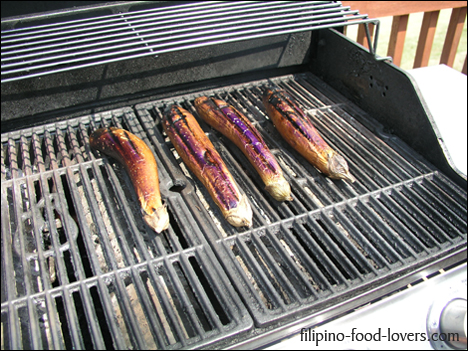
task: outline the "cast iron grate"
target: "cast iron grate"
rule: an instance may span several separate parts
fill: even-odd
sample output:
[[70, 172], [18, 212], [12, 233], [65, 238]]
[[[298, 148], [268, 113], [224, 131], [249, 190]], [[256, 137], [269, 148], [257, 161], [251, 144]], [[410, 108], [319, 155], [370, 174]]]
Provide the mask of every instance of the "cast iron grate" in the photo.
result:
[[[29, 348], [128, 348], [153, 347], [170, 349], [230, 345], [275, 326], [283, 325], [365, 292], [436, 259], [466, 247], [466, 193], [397, 138], [384, 133], [380, 125], [312, 75], [302, 74], [258, 81], [167, 99], [2, 135], [2, 347], [8, 349]], [[294, 202], [280, 204], [271, 198], [242, 154], [218, 133], [201, 123], [254, 207], [254, 224], [251, 229], [229, 227], [202, 186], [183, 165], [161, 128], [160, 114], [168, 104], [175, 102], [194, 112], [192, 101], [199, 95], [215, 95], [232, 103], [254, 122], [279, 160], [293, 189]], [[160, 235], [154, 235], [142, 221], [129, 179], [119, 165], [90, 151], [88, 144], [89, 132], [102, 125], [123, 126], [143, 138], [154, 151], [160, 170], [161, 190], [171, 213], [171, 228]], [[284, 142], [266, 116], [260, 99], [263, 86], [272, 83], [285, 88], [298, 99], [324, 137], [347, 158], [358, 181], [353, 184], [326, 179]], [[253, 334], [251, 316], [257, 328]]]
[[[343, 295], [371, 285], [382, 278], [386, 279], [417, 266], [453, 249], [466, 247], [466, 192], [454, 184], [434, 167], [396, 137], [385, 133], [381, 125], [311, 74], [300, 74], [217, 89], [135, 106], [143, 125], [154, 144], [165, 150], [161, 158], [168, 164], [178, 164], [183, 169], [185, 180], [179, 173], [172, 176], [180, 183], [194, 184], [197, 194], [205, 205], [206, 211], [192, 210], [208, 239], [253, 317], [257, 327], [266, 327], [274, 323], [283, 323], [341, 299]], [[246, 193], [253, 207], [254, 223], [251, 229], [235, 228], [227, 224], [199, 181], [185, 169], [160, 125], [161, 114], [168, 104], [177, 103], [197, 115], [193, 105], [194, 98], [203, 95], [215, 96], [229, 102], [238, 108], [256, 125], [285, 172], [285, 176], [292, 185], [294, 201], [282, 203], [276, 201], [263, 189], [264, 185], [242, 153], [228, 140], [201, 121], [202, 126], [232, 172], [241, 189]], [[342, 181], [333, 181], [324, 177], [283, 141], [266, 115], [261, 99], [263, 86], [274, 84], [286, 89], [298, 100], [324, 138], [348, 160], [351, 171], [358, 181], [352, 184]]]
[[180, 199], [180, 195], [164, 168], [160, 170], [161, 188], [170, 212], [171, 226], [161, 235], [156, 235], [143, 223], [130, 180], [122, 167], [110, 159], [97, 157], [90, 151], [88, 136], [96, 127], [111, 125], [125, 128], [145, 138], [141, 127], [130, 107], [110, 112], [2, 135], [2, 349], [47, 348], [61, 349], [106, 348], [151, 348], [178, 349], [182, 347], [201, 347], [248, 330], [252, 324], [250, 317], [224, 275], [217, 260], [190, 215], [190, 204]]

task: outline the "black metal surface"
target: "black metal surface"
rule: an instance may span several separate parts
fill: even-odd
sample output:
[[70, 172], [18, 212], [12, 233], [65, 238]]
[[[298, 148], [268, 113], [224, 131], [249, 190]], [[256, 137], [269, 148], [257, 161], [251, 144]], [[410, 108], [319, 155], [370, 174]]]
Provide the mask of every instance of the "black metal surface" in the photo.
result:
[[340, 27], [352, 20], [361, 23], [372, 21], [338, 2], [325, 1], [295, 2], [274, 1], [270, 2], [207, 2], [172, 4], [147, 10], [133, 11], [81, 20], [67, 21], [15, 29], [2, 30], [2, 83], [115, 62], [150, 56], [202, 47], [287, 34], [293, 34], [323, 28]]
[[123, 107], [128, 105], [130, 99], [146, 99], [157, 94], [180, 90], [182, 85], [195, 84], [218, 78], [229, 79], [233, 76], [250, 72], [254, 74], [264, 69], [293, 68], [302, 65], [308, 60], [308, 45], [298, 45], [310, 42], [310, 33], [303, 33], [295, 36], [286, 35], [260, 40], [252, 40], [241, 43], [226, 44], [190, 50], [185, 53], [168, 53], [157, 58], [149, 57], [132, 60], [131, 64], [122, 62], [87, 68], [78, 71], [59, 73], [47, 77], [11, 82], [2, 84], [2, 127], [15, 128], [15, 123], [21, 125], [24, 118], [34, 121], [38, 115], [43, 118], [61, 118], [81, 110], [95, 111], [103, 106], [116, 103]]
[[349, 39], [332, 31], [318, 31], [313, 33], [310, 58], [309, 65], [309, 70], [375, 118], [383, 127], [379, 134], [384, 138], [396, 135], [412, 148], [421, 154], [460, 186], [466, 188], [466, 175], [460, 173], [453, 164], [431, 115], [416, 84], [408, 73], [391, 63], [376, 60], [364, 50]]
[[[2, 303], [3, 343], [6, 348], [154, 347], [174, 349], [184, 347], [225, 347], [256, 338], [308, 316], [329, 316], [331, 309], [342, 313], [348, 300], [355, 304], [364, 303], [378, 292], [387, 293], [386, 286], [399, 283], [400, 278], [440, 261], [466, 254], [466, 193], [396, 137], [382, 139], [378, 134], [382, 126], [335, 91], [310, 74], [299, 74], [180, 96], [40, 127], [2, 134]], [[215, 95], [234, 104], [253, 121], [278, 159], [293, 190], [294, 202], [279, 203], [272, 199], [241, 152], [214, 131], [201, 123], [251, 203], [254, 211], [254, 226], [248, 230], [229, 226], [202, 186], [184, 167], [161, 128], [160, 113], [170, 103], [179, 103], [194, 113], [193, 100], [202, 94]], [[96, 158], [89, 149], [87, 138], [93, 128], [109, 124], [125, 127], [141, 137], [154, 149], [161, 176], [161, 190], [171, 213], [171, 229], [155, 236], [143, 223], [130, 181], [121, 166], [108, 159]], [[349, 161], [351, 171], [358, 180], [354, 184], [326, 179], [284, 142], [266, 117], [260, 98], [263, 85], [272, 83], [281, 86], [295, 96], [325, 139]]]
[[[373, 289], [377, 285], [423, 266], [439, 255], [466, 247], [466, 192], [450, 181], [433, 166], [396, 137], [382, 139], [376, 133], [383, 127], [312, 75], [305, 74], [250, 83], [246, 86], [238, 86], [204, 92], [228, 101], [238, 107], [256, 124], [283, 168], [292, 186], [294, 201], [290, 203], [277, 203], [263, 189], [263, 185], [253, 169], [246, 161], [240, 151], [211, 129], [206, 128], [213, 143], [227, 162], [239, 185], [246, 193], [254, 208], [254, 224], [251, 230], [234, 229], [224, 222], [221, 215], [197, 180], [183, 180], [178, 173], [176, 178], [185, 184], [194, 182], [200, 194], [209, 205], [208, 211], [193, 211], [210, 243], [249, 309], [257, 327], [263, 328], [276, 323], [283, 323], [342, 300], [360, 291]], [[291, 92], [298, 100], [326, 140], [348, 160], [351, 171], [359, 181], [351, 185], [325, 178], [285, 143], [265, 116], [261, 100], [262, 86], [271, 82], [277, 84]], [[169, 146], [162, 138], [159, 123], [161, 112], [167, 104], [177, 103], [195, 113], [192, 102], [200, 93], [136, 106], [137, 112], [149, 134], [154, 134], [154, 144], [160, 143], [164, 149]], [[166, 162], [175, 162], [171, 156]]]
[[[39, 2], [35, 1], [23, 1], [20, 3], [16, 1], [1, 1], [1, 18], [8, 18], [10, 23], [9, 28], [14, 28], [19, 25], [24, 24], [25, 15], [26, 16], [33, 14], [36, 18], [40, 16], [48, 18], [50, 22], [54, 14], [61, 13], [61, 16], [64, 16], [63, 12], [74, 12], [75, 15], [86, 8], [94, 7], [92, 11], [96, 11], [96, 6], [100, 6], [106, 2], [100, 1], [43, 1]], [[105, 12], [108, 14], [109, 10]]]
[[[339, 2], [278, 2], [148, 2], [143, 4], [122, 2], [105, 4], [87, 10], [79, 8], [74, 11], [44, 15], [30, 15], [20, 19], [2, 19], [2, 112], [2, 129], [5, 123], [11, 129], [16, 119], [26, 117], [32, 119], [41, 114], [62, 111], [62, 115], [79, 109], [96, 111], [99, 106], [120, 102], [123, 95], [127, 100], [155, 95], [158, 89], [170, 89], [175, 86], [245, 73], [285, 67], [292, 68], [307, 63], [310, 43], [310, 31], [366, 22], [379, 23], [342, 6]], [[79, 17], [70, 19], [66, 16], [74, 13]], [[105, 15], [98, 11], [107, 11]]]
[[57, 349], [110, 348], [122, 349], [204, 347], [234, 335], [240, 335], [251, 327], [252, 322], [245, 308], [230, 284], [190, 213], [191, 202], [182, 199], [165, 168], [159, 170], [162, 191], [170, 212], [171, 226], [161, 235], [156, 235], [144, 223], [129, 179], [123, 168], [111, 160], [94, 157], [89, 148], [88, 135], [94, 128], [104, 125], [113, 125], [127, 129], [147, 140], [132, 110], [128, 108], [13, 133], [2, 134], [2, 349], [51, 348]]
[[[420, 276], [466, 259], [467, 179], [454, 174], [444, 157], [424, 105], [408, 77], [393, 65], [380, 61], [332, 30], [320, 30], [206, 47], [149, 58], [141, 58], [26, 80], [2, 84], [2, 130], [6, 124], [10, 132], [2, 133], [2, 296], [2, 349], [41, 348], [159, 348], [166, 349], [264, 346], [262, 339], [274, 340], [282, 331], [335, 317], [392, 292]], [[278, 159], [292, 187], [294, 202], [280, 203], [272, 199], [244, 155], [213, 129], [201, 124], [252, 204], [255, 217], [252, 229], [229, 227], [199, 181], [185, 168], [160, 126], [161, 111], [174, 101], [194, 113], [193, 100], [200, 95], [215, 95], [233, 104], [253, 121]], [[130, 179], [120, 165], [89, 150], [89, 132], [102, 125], [123, 126], [139, 136], [153, 149], [159, 166], [162, 193], [171, 215], [171, 228], [157, 236], [143, 222]], [[327, 142], [347, 159], [357, 183], [328, 180], [286, 144], [266, 116], [260, 99], [263, 86], [274, 83], [288, 90], [297, 99]], [[111, 11], [131, 6], [126, 1], [98, 8]], [[93, 12], [67, 13], [79, 21]], [[43, 25], [52, 22], [47, 14], [37, 18]], [[29, 26], [18, 23], [8, 20], [8, 25]], [[137, 6], [152, 7], [148, 2]]]

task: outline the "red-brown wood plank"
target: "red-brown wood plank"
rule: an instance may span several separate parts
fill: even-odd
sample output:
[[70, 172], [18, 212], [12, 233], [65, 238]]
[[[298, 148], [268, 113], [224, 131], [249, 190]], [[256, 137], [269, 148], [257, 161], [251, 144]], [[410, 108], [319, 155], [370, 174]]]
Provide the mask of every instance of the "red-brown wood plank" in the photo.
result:
[[[367, 37], [365, 31], [365, 26], [364, 24], [360, 24], [358, 28], [357, 38], [356, 41], [360, 44], [367, 48], [369, 48], [368, 42], [367, 41]], [[367, 25], [369, 26], [370, 37], [371, 41], [373, 41], [374, 35], [374, 29], [375, 25], [371, 23]]]
[[466, 15], [467, 13], [467, 7], [453, 9], [448, 28], [440, 60], [440, 64], [445, 64], [452, 67], [454, 62], [457, 50], [462, 33]]
[[424, 67], [428, 65], [436, 28], [438, 17], [440, 11], [436, 10], [438, 11], [426, 12], [424, 14], [423, 21], [421, 26], [421, 30], [418, 42], [413, 68]]
[[406, 34], [409, 15], [401, 15], [399, 16], [394, 16], [393, 19], [387, 55], [393, 58], [393, 63], [399, 66], [401, 62], [405, 40]]
[[420, 12], [430, 12], [450, 8], [467, 7], [467, 1], [342, 1], [343, 6], [350, 6], [352, 10], [358, 10], [362, 14], [367, 14], [372, 18], [403, 15]]

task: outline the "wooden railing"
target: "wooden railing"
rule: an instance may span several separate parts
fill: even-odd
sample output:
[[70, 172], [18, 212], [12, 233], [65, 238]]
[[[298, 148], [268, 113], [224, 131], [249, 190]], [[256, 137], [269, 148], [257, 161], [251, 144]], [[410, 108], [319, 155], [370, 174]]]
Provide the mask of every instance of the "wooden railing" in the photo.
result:
[[[452, 67], [454, 62], [463, 29], [465, 19], [467, 12], [467, 1], [342, 1], [343, 6], [350, 6], [352, 10], [358, 10], [362, 14], [366, 14], [371, 18], [378, 18], [392, 16], [393, 20], [387, 54], [393, 58], [393, 63], [400, 66], [402, 58], [409, 16], [412, 13], [424, 12], [413, 68], [424, 67], [428, 65], [440, 10], [451, 8], [452, 12], [445, 39], [440, 59], [440, 63]], [[368, 46], [363, 24], [359, 26], [357, 37], [357, 42], [365, 46]], [[467, 74], [467, 60], [465, 56], [462, 72]], [[373, 34], [373, 25], [370, 25], [371, 36]]]

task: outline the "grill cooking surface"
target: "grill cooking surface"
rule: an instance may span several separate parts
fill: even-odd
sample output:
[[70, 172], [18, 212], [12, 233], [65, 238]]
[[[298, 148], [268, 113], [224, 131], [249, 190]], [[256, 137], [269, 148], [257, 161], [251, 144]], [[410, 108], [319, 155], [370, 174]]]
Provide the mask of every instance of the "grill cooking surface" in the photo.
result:
[[[232, 344], [247, 337], [253, 328], [261, 331], [272, 325], [277, 326], [337, 303], [466, 246], [467, 194], [397, 138], [384, 132], [380, 125], [312, 75], [300, 74], [167, 99], [2, 135], [2, 348], [80, 348], [84, 346], [124, 348], [149, 347], [165, 348], [198, 347], [217, 341], [216, 346]], [[280, 203], [271, 198], [258, 176], [240, 151], [218, 132], [199, 122], [225, 161], [241, 189], [247, 194], [254, 212], [254, 223], [251, 229], [230, 227], [201, 184], [185, 167], [162, 129], [160, 117], [167, 104], [177, 103], [195, 114], [193, 99], [203, 95], [213, 95], [232, 103], [254, 123], [277, 158], [292, 186], [294, 202]], [[154, 151], [159, 167], [162, 193], [170, 211], [171, 227], [160, 235], [155, 235], [144, 223], [129, 179], [123, 168], [113, 160], [89, 151], [88, 136], [95, 128], [110, 125], [127, 128], [147, 142]], [[264, 86], [272, 83], [284, 88], [296, 98], [326, 141], [346, 158], [357, 181], [351, 184], [326, 178], [285, 143], [265, 114], [261, 99]]]

